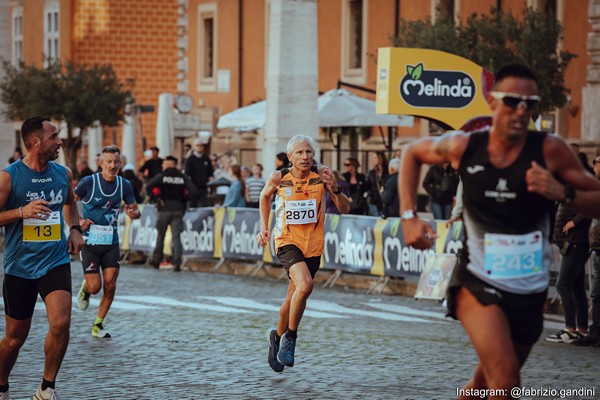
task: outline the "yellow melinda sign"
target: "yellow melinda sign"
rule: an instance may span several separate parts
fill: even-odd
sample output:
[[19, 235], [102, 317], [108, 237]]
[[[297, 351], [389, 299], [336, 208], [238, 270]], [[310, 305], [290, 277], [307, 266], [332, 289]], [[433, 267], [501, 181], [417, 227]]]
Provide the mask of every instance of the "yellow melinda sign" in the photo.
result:
[[441, 121], [456, 130], [472, 118], [492, 114], [485, 99], [491, 85], [481, 66], [461, 57], [437, 50], [406, 48], [379, 48], [378, 53], [378, 67], [376, 105], [376, 112], [380, 114], [398, 114], [411, 115]]

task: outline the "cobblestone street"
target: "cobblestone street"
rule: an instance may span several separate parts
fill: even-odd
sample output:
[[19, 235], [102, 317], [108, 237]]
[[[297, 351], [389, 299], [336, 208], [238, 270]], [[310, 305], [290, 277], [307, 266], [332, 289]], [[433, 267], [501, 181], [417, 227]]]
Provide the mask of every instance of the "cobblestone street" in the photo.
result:
[[[193, 272], [178, 273], [124, 265], [121, 270], [116, 300], [104, 325], [113, 339], [95, 339], [90, 333], [99, 298], [95, 295], [88, 311], [82, 313], [74, 304], [70, 344], [56, 385], [64, 399], [422, 399], [456, 399], [456, 390], [467, 381], [475, 367], [476, 356], [458, 322], [443, 318], [443, 309], [435, 302], [416, 301], [408, 297], [367, 295], [357, 291], [315, 288], [300, 328], [296, 353], [296, 365], [280, 374], [274, 373], [267, 364], [267, 329], [276, 324], [279, 306], [286, 292], [286, 282], [271, 279]], [[523, 386], [563, 389], [597, 386], [600, 381], [600, 349], [548, 343], [542, 339], [535, 347], [523, 371]], [[43, 362], [43, 341], [47, 328], [43, 304], [38, 301], [30, 336], [22, 350], [10, 379], [12, 399], [30, 398], [41, 381]], [[73, 290], [78, 291], [82, 277], [81, 263], [73, 262]], [[544, 336], [562, 326], [549, 321]], [[596, 397], [600, 397], [600, 387], [596, 387]], [[0, 328], [4, 332], [4, 319]]]

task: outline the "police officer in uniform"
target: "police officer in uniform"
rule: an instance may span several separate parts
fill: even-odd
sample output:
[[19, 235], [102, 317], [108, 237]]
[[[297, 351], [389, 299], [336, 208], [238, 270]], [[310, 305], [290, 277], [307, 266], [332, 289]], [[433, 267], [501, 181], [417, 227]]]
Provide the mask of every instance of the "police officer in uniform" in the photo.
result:
[[155, 203], [158, 210], [157, 231], [157, 240], [155, 249], [150, 262], [153, 267], [158, 268], [163, 257], [164, 237], [168, 226], [171, 225], [172, 239], [172, 261], [175, 271], [180, 271], [182, 260], [182, 247], [180, 235], [183, 230], [183, 216], [185, 212], [187, 199], [188, 195], [194, 195], [196, 190], [188, 176], [183, 174], [177, 167], [178, 159], [173, 156], [167, 156], [163, 163], [163, 172], [152, 178], [146, 185], [146, 192]]

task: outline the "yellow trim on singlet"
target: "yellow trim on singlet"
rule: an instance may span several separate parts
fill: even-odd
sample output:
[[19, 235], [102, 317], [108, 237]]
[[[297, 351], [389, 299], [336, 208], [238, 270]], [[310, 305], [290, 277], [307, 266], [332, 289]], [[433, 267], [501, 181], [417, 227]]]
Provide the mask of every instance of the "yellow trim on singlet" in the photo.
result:
[[[278, 249], [286, 245], [295, 245], [301, 250], [305, 257], [312, 257], [319, 256], [323, 253], [324, 243], [325, 195], [325, 189], [320, 177], [317, 173], [311, 171], [307, 178], [303, 179], [297, 179], [290, 173], [282, 176], [281, 183], [276, 192], [275, 211], [276, 220], [273, 233], [276, 247]], [[299, 225], [287, 225], [285, 217], [285, 201], [296, 200], [307, 200], [310, 199], [316, 199], [317, 222]]]

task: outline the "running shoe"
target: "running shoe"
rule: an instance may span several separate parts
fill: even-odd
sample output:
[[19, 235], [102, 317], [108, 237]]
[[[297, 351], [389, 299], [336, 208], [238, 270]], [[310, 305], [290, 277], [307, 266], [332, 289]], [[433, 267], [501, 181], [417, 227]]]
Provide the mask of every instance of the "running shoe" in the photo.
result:
[[294, 355], [296, 342], [296, 338], [288, 338], [286, 332], [281, 336], [280, 343], [280, 347], [279, 351], [277, 355], [277, 360], [285, 366], [289, 367], [293, 367], [294, 363]]
[[280, 363], [277, 359], [277, 355], [279, 350], [279, 342], [277, 339], [277, 333], [276, 329], [270, 329], [267, 333], [269, 343], [268, 362], [270, 366], [274, 371], [279, 373], [283, 371], [285, 367], [284, 365]]
[[41, 386], [36, 392], [33, 397], [33, 400], [61, 400], [61, 397], [59, 396], [57, 391], [53, 388], [49, 388], [49, 387], [42, 391]]
[[85, 291], [85, 279], [84, 279], [79, 292], [78, 294], [77, 301], [78, 308], [84, 311], [88, 309], [89, 305], [89, 302], [90, 294]]
[[92, 330], [92, 336], [100, 338], [111, 338], [111, 335], [105, 330], [104, 330], [102, 322], [101, 324], [97, 324], [93, 325]]
[[0, 392], [0, 400], [8, 400], [10, 399], [9, 392], [10, 391], [5, 391], [7, 392]]
[[573, 333], [567, 330], [560, 330], [560, 331], [550, 336], [546, 337], [546, 341], [557, 343], [572, 343], [581, 339], [584, 335], [578, 332]]

